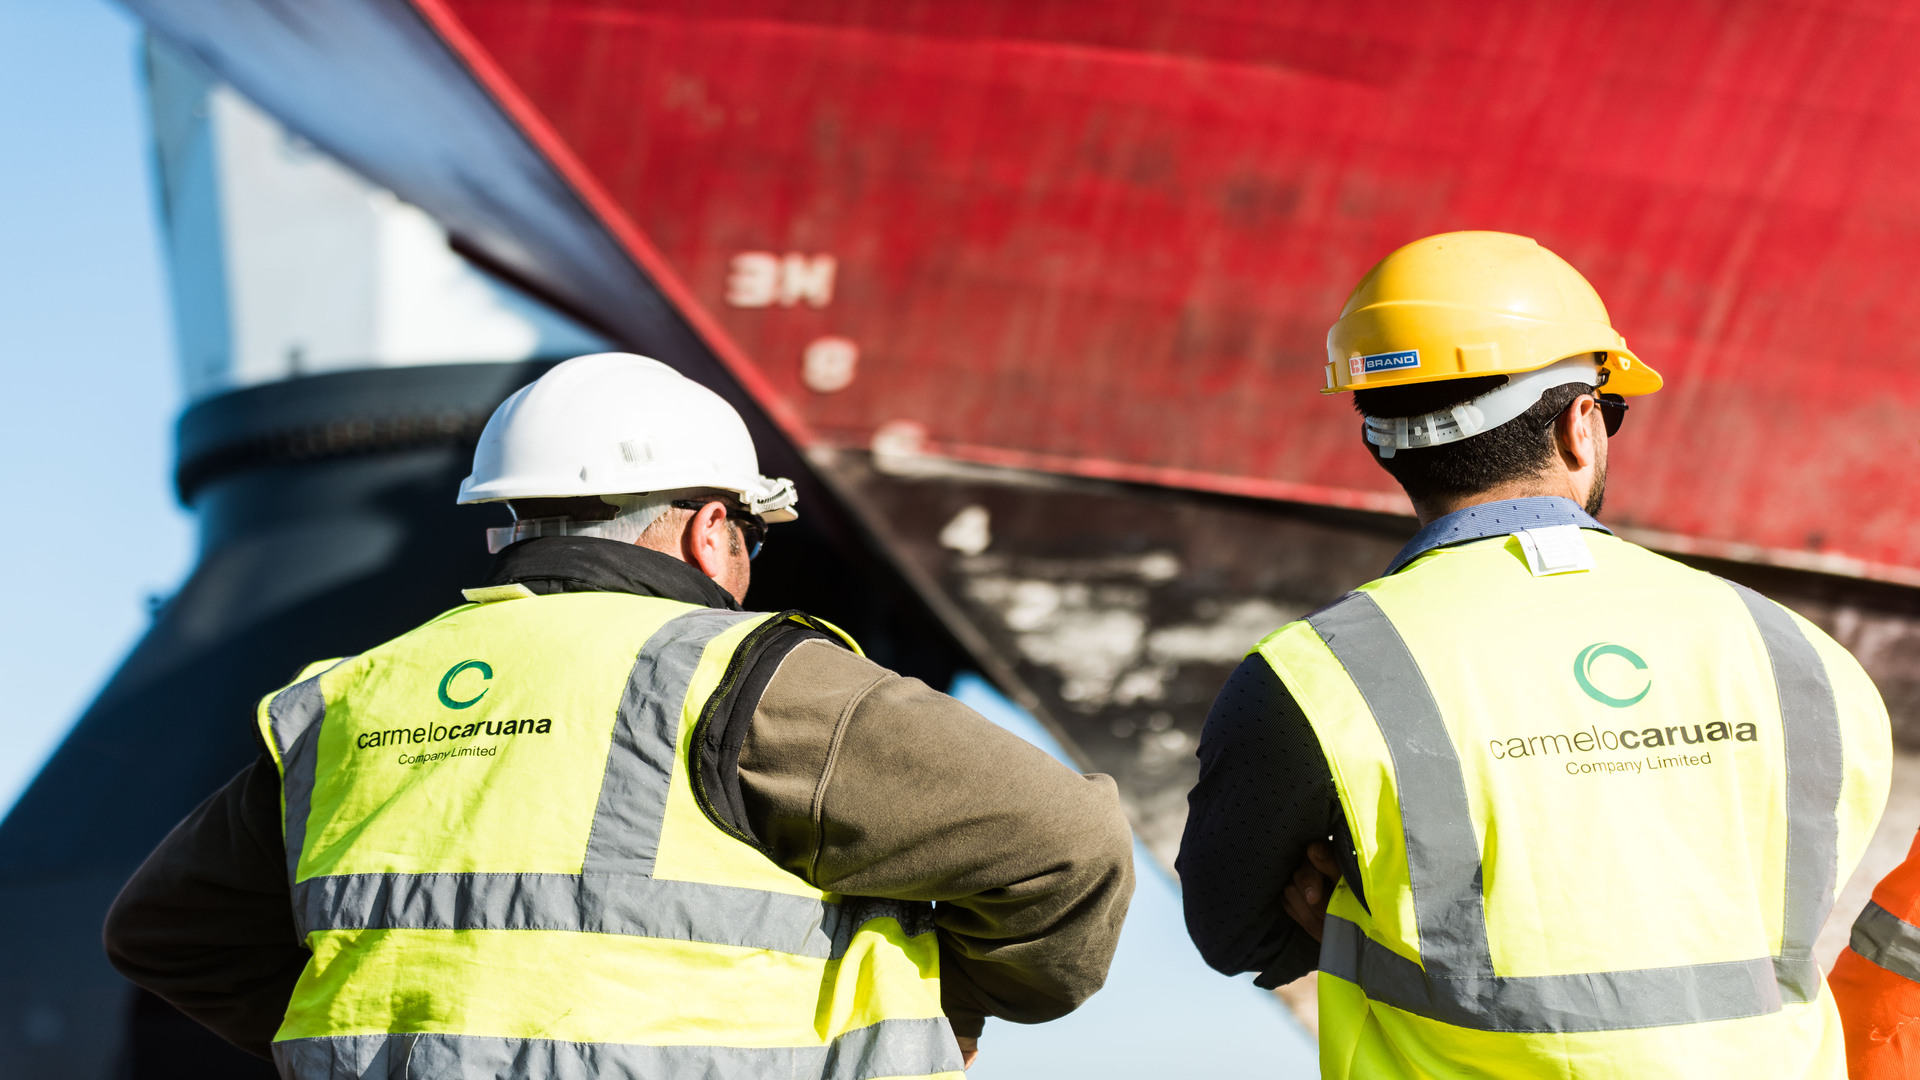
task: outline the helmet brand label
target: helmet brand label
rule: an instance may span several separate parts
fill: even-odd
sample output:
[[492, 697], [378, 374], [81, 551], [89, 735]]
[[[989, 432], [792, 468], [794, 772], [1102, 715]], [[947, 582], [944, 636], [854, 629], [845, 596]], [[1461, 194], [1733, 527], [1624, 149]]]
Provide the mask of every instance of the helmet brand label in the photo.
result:
[[1406, 350], [1350, 358], [1350, 374], [1357, 375], [1419, 367], [1421, 363], [1418, 350]]

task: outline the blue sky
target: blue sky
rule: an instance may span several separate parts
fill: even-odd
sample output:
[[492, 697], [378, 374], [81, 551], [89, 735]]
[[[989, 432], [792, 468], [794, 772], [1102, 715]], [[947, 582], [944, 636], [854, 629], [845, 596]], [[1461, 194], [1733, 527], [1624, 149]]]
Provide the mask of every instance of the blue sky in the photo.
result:
[[0, 423], [0, 479], [14, 516], [0, 531], [0, 561], [7, 567], [0, 653], [8, 706], [0, 714], [0, 807], [7, 807], [147, 625], [147, 597], [176, 587], [191, 561], [192, 527], [171, 494], [172, 423], [180, 405], [153, 210], [136, 58], [137, 26], [123, 11], [96, 0], [0, 0], [0, 292], [0, 365], [8, 392], [5, 423]]
[[[136, 55], [139, 28], [125, 13], [98, 0], [0, 0], [0, 317], [0, 365], [12, 395], [0, 435], [0, 475], [15, 515], [0, 533], [0, 553], [8, 570], [0, 656], [9, 706], [0, 713], [0, 808], [7, 808], [147, 625], [148, 598], [175, 589], [192, 563], [193, 523], [171, 496], [172, 425], [182, 403], [166, 306]], [[976, 1080], [1038, 1080], [1043, 1077], [1314, 1076], [1312, 1044], [1268, 995], [1208, 971], [1182, 932], [1177, 888], [1140, 853], [1140, 887], [1108, 988], [1068, 1019], [1036, 1028], [990, 1024]], [[963, 679], [955, 688], [970, 705], [1058, 754], [1040, 727], [978, 679]]]
[[[1203, 1077], [1212, 1080], [1317, 1077], [1317, 1046], [1271, 996], [1252, 987], [1250, 976], [1228, 981], [1207, 967], [1185, 935], [1179, 890], [1136, 841], [1136, 890], [1106, 987], [1076, 1012], [1046, 1025], [1025, 1027], [990, 1020], [981, 1040], [982, 1056], [968, 1080], [1052, 1080], [1069, 1077], [1136, 1078], [1159, 1077]], [[978, 676], [962, 674], [949, 692], [982, 714], [1066, 762], [1064, 751], [1039, 723]]]

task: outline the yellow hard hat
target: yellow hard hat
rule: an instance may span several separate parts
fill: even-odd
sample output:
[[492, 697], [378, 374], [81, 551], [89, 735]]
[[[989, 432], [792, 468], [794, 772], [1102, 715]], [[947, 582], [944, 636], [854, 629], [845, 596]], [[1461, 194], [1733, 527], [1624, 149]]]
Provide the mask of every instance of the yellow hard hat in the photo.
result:
[[1597, 292], [1571, 265], [1530, 238], [1501, 232], [1463, 231], [1436, 235], [1412, 242], [1386, 256], [1360, 280], [1329, 333], [1325, 393], [1531, 371], [1581, 353], [1604, 353], [1605, 391], [1626, 396], [1650, 394], [1661, 388], [1661, 377], [1632, 354], [1612, 325]]

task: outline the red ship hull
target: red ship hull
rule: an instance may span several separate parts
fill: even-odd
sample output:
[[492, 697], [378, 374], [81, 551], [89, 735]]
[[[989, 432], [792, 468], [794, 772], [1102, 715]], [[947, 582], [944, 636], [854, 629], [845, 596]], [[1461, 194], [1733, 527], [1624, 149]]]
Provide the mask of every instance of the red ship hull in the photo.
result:
[[292, 127], [447, 223], [462, 250], [633, 348], [656, 353], [733, 396], [803, 476], [804, 499], [846, 512], [996, 680], [1054, 725], [1089, 764], [1118, 775], [1150, 842], [1170, 853], [1204, 706], [1225, 670], [1260, 633], [1374, 575], [1411, 528], [1404, 500], [1364, 453], [1345, 398], [1321, 396], [1324, 332], [1363, 270], [1405, 240], [1456, 228], [1531, 234], [1590, 276], [1634, 350], [1667, 377], [1667, 390], [1639, 402], [1615, 449], [1607, 521], [1630, 535], [1764, 587], [1838, 633], [1880, 679], [1903, 731], [1920, 715], [1920, 439], [1920, 307], [1905, 271], [1920, 224], [1920, 97], [1905, 72], [1920, 43], [1920, 11], [1869, 2], [1509, 5], [1470, 0], [1342, 5], [1226, 0], [1187, 4], [508, 0], [132, 0], [142, 15]]
[[[1920, 441], [1902, 420], [1920, 414], [1920, 309], [1911, 271], [1920, 210], [1920, 98], [1906, 74], [1920, 43], [1920, 11], [1867, 3], [1501, 5], [1497, 3], [902, 4], [423, 0], [421, 7], [498, 96], [519, 98], [613, 212], [624, 216], [738, 347], [806, 441], [864, 448], [883, 424], [913, 421], [941, 456], [1272, 498], [1394, 511], [1405, 502], [1359, 448], [1345, 398], [1321, 398], [1324, 332], [1365, 267], [1404, 241], [1444, 230], [1485, 227], [1532, 235], [1590, 275], [1635, 349], [1668, 376], [1668, 390], [1640, 404], [1617, 451], [1610, 520], [1693, 550], [1920, 582]], [[745, 252], [834, 259], [831, 299], [730, 307], [727, 284]], [[802, 383], [803, 353], [823, 336], [858, 347], [857, 375], [843, 391], [819, 394]]]

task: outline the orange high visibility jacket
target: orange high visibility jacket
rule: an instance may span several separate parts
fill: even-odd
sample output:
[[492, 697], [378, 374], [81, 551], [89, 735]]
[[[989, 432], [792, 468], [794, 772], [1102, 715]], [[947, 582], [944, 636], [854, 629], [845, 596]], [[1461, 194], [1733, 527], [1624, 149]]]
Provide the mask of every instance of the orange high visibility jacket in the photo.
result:
[[1920, 1077], [1920, 998], [1920, 836], [1916, 840], [1906, 860], [1877, 885], [1870, 902], [1854, 924], [1849, 948], [1843, 951], [1828, 982], [1842, 1017], [1851, 1080], [1902, 1080]]

